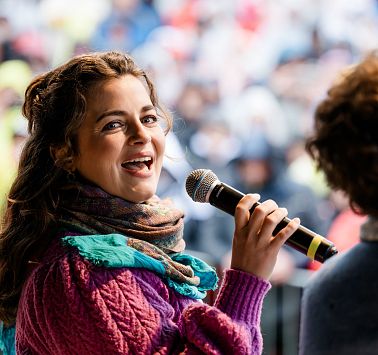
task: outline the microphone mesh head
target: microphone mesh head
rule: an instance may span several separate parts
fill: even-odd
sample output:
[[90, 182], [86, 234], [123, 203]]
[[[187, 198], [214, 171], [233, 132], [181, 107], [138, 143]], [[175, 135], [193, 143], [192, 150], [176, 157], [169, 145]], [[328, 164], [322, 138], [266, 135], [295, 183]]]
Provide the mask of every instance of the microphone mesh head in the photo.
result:
[[208, 193], [214, 182], [218, 180], [217, 176], [210, 170], [206, 169], [196, 169], [191, 172], [188, 176], [186, 180], [186, 190], [189, 196], [196, 202], [203, 202], [201, 203], [207, 202], [206, 197]]

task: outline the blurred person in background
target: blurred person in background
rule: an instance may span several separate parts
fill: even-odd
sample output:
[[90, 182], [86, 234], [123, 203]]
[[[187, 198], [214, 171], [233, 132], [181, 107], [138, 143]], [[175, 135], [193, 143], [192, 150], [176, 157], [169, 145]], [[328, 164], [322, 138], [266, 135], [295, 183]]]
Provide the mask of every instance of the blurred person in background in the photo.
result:
[[292, 136], [291, 128], [288, 121], [288, 118], [278, 98], [270, 88], [269, 86], [253, 84], [245, 87], [241, 94], [230, 99], [225, 99], [222, 107], [226, 112], [226, 116], [229, 120], [233, 131], [240, 137], [243, 142], [247, 142], [253, 140], [256, 130], [263, 132], [270, 144], [279, 150], [284, 150], [290, 141]]
[[[326, 238], [334, 243], [339, 253], [342, 253], [350, 249], [360, 241], [360, 228], [367, 221], [367, 216], [360, 213], [356, 213], [349, 205], [349, 200], [345, 192], [338, 190], [331, 190], [328, 197], [328, 201], [333, 209], [333, 214], [330, 221], [330, 225], [325, 236]], [[318, 270], [323, 264], [315, 261], [308, 266], [312, 270]]]
[[44, 71], [48, 69], [49, 63], [49, 57], [47, 51], [48, 47], [46, 37], [41, 31], [29, 31], [31, 30], [20, 33], [13, 40], [12, 46], [19, 57], [29, 65], [33, 73], [36, 74]]
[[19, 59], [13, 59], [0, 63], [0, 153], [0, 211], [3, 211], [6, 200], [6, 196], [13, 180], [16, 172], [18, 161], [18, 157], [14, 155], [14, 132], [19, 128], [15, 128], [19, 125], [20, 119], [23, 123], [21, 108], [23, 94], [32, 76], [32, 71], [29, 64]]
[[100, 22], [94, 32], [90, 41], [91, 47], [95, 50], [107, 50], [112, 49], [124, 51], [131, 51], [144, 42], [151, 31], [160, 25], [161, 21], [158, 13], [155, 9], [153, 5], [146, 4], [143, 0], [112, 0], [112, 5], [110, 10], [106, 17]]
[[8, 18], [5, 16], [0, 16], [0, 62], [3, 61], [19, 58], [18, 57], [17, 53], [15, 53], [14, 49], [12, 45], [13, 34], [12, 31], [12, 27], [10, 23]]
[[335, 215], [327, 234], [327, 239], [332, 240], [337, 247], [339, 253], [347, 251], [360, 241], [359, 234], [361, 225], [367, 221], [367, 216], [357, 212], [350, 207], [348, 197], [344, 191], [336, 190], [330, 192], [330, 199], [335, 206]]
[[[168, 198], [172, 199], [177, 207], [185, 211], [184, 221], [185, 225], [185, 240], [187, 252], [204, 260], [215, 268], [218, 264], [213, 251], [218, 249], [218, 242], [208, 245], [210, 248], [202, 248], [199, 244], [203, 240], [208, 240], [209, 234], [202, 234], [201, 225], [206, 221], [213, 216], [215, 208], [208, 204], [199, 204], [193, 201], [189, 196], [185, 187], [186, 178], [193, 169], [192, 165], [187, 160], [186, 155], [179, 142], [175, 134], [171, 131], [167, 136], [166, 141], [166, 154], [163, 161], [162, 169], [156, 194], [162, 198]], [[218, 237], [210, 237], [212, 243]], [[227, 242], [227, 248], [231, 247]]]
[[159, 103], [154, 86], [144, 71], [138, 68], [130, 56], [117, 52], [105, 52], [77, 56], [60, 66], [33, 79], [26, 91], [23, 112], [28, 120], [29, 135], [22, 151], [17, 175], [10, 190], [0, 236], [0, 349], [6, 353], [19, 353], [58, 354], [99, 354], [158, 353], [214, 354], [219, 353], [262, 354], [262, 338], [259, 324], [263, 299], [270, 287], [269, 280], [280, 248], [298, 227], [300, 220], [295, 218], [273, 238], [272, 232], [288, 212], [271, 200], [264, 201], [250, 213], [250, 208], [261, 198], [256, 194], [248, 194], [237, 204], [230, 268], [226, 270], [214, 307], [201, 302], [207, 291], [216, 289], [218, 279], [215, 270], [199, 259], [186, 254], [183, 236], [183, 212], [166, 199], [162, 200], [156, 194], [165, 151], [165, 136], [172, 125], [170, 116]]
[[[250, 192], [259, 193], [263, 199], [271, 198], [287, 208], [289, 212], [289, 216], [299, 216], [303, 225], [321, 235], [325, 234], [327, 225], [321, 217], [319, 212], [320, 204], [320, 200], [308, 186], [299, 183], [293, 180], [287, 173], [287, 168], [284, 153], [273, 146], [270, 142], [266, 133], [257, 127], [254, 128], [248, 140], [244, 142], [240, 154], [232, 163], [234, 174], [234, 187], [245, 193]], [[288, 248], [284, 248], [291, 253], [297, 267], [307, 267], [308, 262], [308, 258], [297, 252]]]
[[331, 204], [329, 200], [330, 195], [330, 191], [326, 183], [323, 173], [317, 169], [313, 160], [305, 149], [306, 140], [304, 136], [295, 136], [286, 148], [285, 153], [285, 158], [287, 166], [287, 173], [291, 179], [300, 184], [308, 186], [313, 191], [316, 196], [324, 202], [319, 212], [327, 219], [331, 220], [333, 218], [334, 210], [335, 209]]
[[199, 79], [191, 78], [186, 81], [181, 90], [175, 103], [173, 110], [177, 118], [174, 129], [177, 136], [184, 151], [191, 150], [192, 146], [191, 140], [195, 134], [207, 125], [209, 125], [209, 122], [218, 118], [216, 117], [221, 117], [219, 110], [220, 100], [218, 87], [216, 82], [210, 82], [204, 79]]
[[[283, 151], [278, 149], [271, 144], [266, 133], [257, 126], [253, 126], [249, 139], [244, 142], [237, 157], [228, 164], [228, 171], [233, 173], [232, 177], [224, 181], [244, 193], [259, 193], [264, 200], [270, 198], [280, 201], [281, 205], [287, 208], [290, 216], [300, 215], [301, 222], [304, 226], [324, 235], [325, 228], [328, 224], [322, 218], [319, 210], [322, 206], [321, 201], [308, 186], [295, 182], [287, 173], [286, 159]], [[264, 301], [264, 312], [262, 316], [262, 327], [266, 354], [273, 354], [282, 350], [283, 344], [292, 349], [297, 349], [299, 328], [298, 323], [300, 311], [300, 276], [296, 270], [300, 269], [306, 272], [309, 265], [313, 265], [313, 261], [301, 253], [285, 245], [279, 252], [276, 264], [271, 277], [273, 288]], [[210, 237], [208, 242], [207, 238], [201, 239], [203, 249], [207, 248], [212, 253], [223, 251], [221, 262], [222, 268], [230, 265], [230, 254], [228, 250], [231, 243], [232, 218], [218, 209], [214, 216], [201, 224], [201, 235]]]
[[186, 151], [189, 147], [191, 138], [198, 130], [201, 124], [202, 120], [205, 120], [206, 103], [203, 95], [202, 94], [202, 87], [199, 82], [188, 80], [183, 87], [173, 109], [178, 119], [175, 123], [175, 132], [184, 151]]
[[[214, 117], [207, 116], [206, 120], [202, 121], [198, 129], [190, 139], [187, 154], [188, 160], [194, 168], [204, 168], [212, 170], [221, 181], [232, 181], [234, 173], [229, 167], [229, 163], [239, 154], [241, 143], [237, 136], [232, 132], [229, 122], [221, 118], [220, 113]], [[192, 228], [190, 234], [186, 235], [189, 248], [206, 254], [210, 256], [214, 266], [220, 267], [225, 256], [231, 250], [233, 229], [232, 227], [233, 221], [231, 217], [209, 205], [207, 211], [202, 211], [203, 216], [198, 215], [191, 222]]]
[[[187, 159], [193, 169], [202, 168], [213, 170], [220, 179], [229, 181], [233, 173], [228, 167], [229, 162], [236, 157], [239, 153], [241, 143], [239, 137], [235, 134], [232, 122], [226, 118], [221, 106], [219, 88], [217, 82], [192, 78], [186, 82], [174, 108], [176, 119], [174, 130]], [[190, 249], [207, 255], [213, 266], [219, 267], [225, 254], [229, 252], [231, 244], [232, 230], [228, 228], [230, 221], [232, 225], [232, 218], [226, 223], [227, 229], [218, 228], [222, 223], [224, 215], [210, 206], [196, 204], [197, 213], [193, 214], [193, 218], [187, 222], [188, 230], [186, 237], [187, 244]], [[190, 203], [187, 210], [191, 211]]]
[[[376, 272], [378, 264], [378, 54], [375, 50], [362, 59], [360, 63], [343, 71], [327, 92], [327, 95], [316, 108], [314, 133], [308, 140], [307, 149], [325, 175], [330, 188], [339, 190], [347, 196], [351, 209], [358, 214], [364, 214], [369, 217], [360, 230], [360, 242], [353, 246], [347, 251], [328, 260], [307, 284], [303, 293], [299, 352], [304, 355], [327, 354], [376, 354], [378, 345], [378, 327], [377, 323], [378, 313], [378, 286]], [[338, 238], [348, 238], [348, 235], [339, 235]]]

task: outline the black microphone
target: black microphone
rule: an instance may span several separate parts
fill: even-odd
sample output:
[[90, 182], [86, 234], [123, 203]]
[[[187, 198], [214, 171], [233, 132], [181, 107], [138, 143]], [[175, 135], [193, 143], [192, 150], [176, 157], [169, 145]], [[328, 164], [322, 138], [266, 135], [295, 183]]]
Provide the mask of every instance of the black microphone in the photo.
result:
[[[198, 169], [191, 172], [186, 179], [186, 190], [189, 196], [196, 202], [207, 202], [229, 214], [234, 215], [237, 204], [245, 194], [244, 194], [228, 185], [219, 181], [217, 176], [211, 170], [205, 169]], [[300, 225], [290, 238], [286, 242], [286, 244], [309, 257], [322, 263], [329, 258], [338, 252], [335, 246], [332, 242], [308, 229]], [[287, 225], [291, 220], [285, 217], [277, 226], [273, 233], [274, 236]], [[251, 213], [260, 203], [258, 202], [250, 209]]]

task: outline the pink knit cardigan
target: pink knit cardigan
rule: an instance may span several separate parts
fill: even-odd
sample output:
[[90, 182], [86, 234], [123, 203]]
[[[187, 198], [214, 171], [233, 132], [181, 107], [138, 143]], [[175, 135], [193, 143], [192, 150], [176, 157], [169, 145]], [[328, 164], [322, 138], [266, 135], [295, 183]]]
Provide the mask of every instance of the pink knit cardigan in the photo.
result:
[[260, 330], [260, 316], [263, 299], [270, 287], [269, 283], [246, 273], [234, 270], [226, 270], [214, 307], [178, 294], [164, 283], [162, 279], [152, 272], [143, 269], [121, 268], [112, 269], [95, 266], [74, 252], [56, 246], [51, 248], [44, 261], [33, 270], [24, 287], [18, 308], [16, 332], [16, 348], [18, 354], [71, 354], [113, 354], [262, 354], [262, 338]]

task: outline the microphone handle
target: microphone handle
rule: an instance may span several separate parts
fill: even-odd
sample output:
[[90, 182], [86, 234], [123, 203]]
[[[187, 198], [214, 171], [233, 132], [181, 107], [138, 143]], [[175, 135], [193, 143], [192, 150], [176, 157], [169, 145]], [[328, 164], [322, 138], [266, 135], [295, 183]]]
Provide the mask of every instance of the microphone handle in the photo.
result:
[[[286, 244], [309, 257], [322, 263], [330, 257], [337, 253], [337, 250], [333, 243], [316, 233], [301, 225], [286, 242]], [[219, 182], [212, 190], [209, 196], [209, 203], [218, 208], [231, 215], [235, 215], [236, 204], [246, 195], [224, 183]], [[277, 226], [273, 233], [274, 236], [287, 225], [291, 221], [289, 218], [285, 217]], [[261, 204], [258, 202], [251, 208], [250, 212], [252, 212], [256, 206]]]

